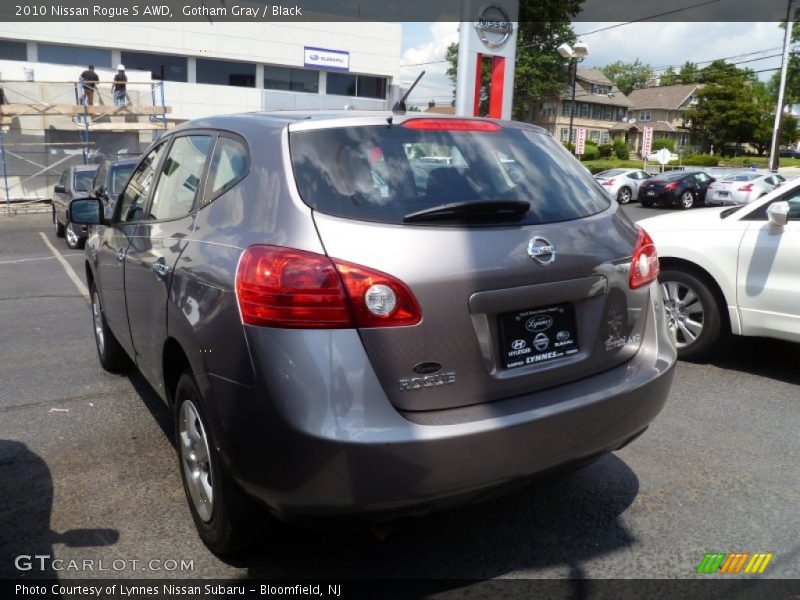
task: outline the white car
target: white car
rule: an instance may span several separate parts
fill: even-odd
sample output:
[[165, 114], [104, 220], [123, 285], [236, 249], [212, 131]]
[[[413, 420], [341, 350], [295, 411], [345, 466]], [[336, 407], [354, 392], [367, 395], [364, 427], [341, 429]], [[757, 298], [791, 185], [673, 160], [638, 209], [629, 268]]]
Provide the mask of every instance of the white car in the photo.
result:
[[639, 223], [653, 238], [660, 260], [660, 280], [669, 325], [681, 359], [698, 359], [708, 356], [725, 333], [749, 336], [760, 336], [800, 342], [800, 186], [800, 179], [785, 184], [752, 203], [741, 207], [702, 209], [688, 213], [669, 214], [646, 219]]
[[618, 168], [597, 173], [594, 177], [604, 188], [610, 197], [614, 198], [621, 204], [626, 204], [632, 200], [638, 200], [638, 194], [641, 183], [652, 176], [641, 169], [634, 169]]

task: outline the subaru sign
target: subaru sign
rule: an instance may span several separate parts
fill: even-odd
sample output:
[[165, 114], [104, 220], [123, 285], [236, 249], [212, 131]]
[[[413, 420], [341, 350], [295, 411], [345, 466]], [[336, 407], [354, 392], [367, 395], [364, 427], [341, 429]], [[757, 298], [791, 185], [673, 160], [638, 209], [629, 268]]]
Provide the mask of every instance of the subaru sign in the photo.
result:
[[311, 47], [304, 47], [304, 66], [318, 68], [345, 71], [349, 71], [349, 63], [350, 57], [349, 52]]

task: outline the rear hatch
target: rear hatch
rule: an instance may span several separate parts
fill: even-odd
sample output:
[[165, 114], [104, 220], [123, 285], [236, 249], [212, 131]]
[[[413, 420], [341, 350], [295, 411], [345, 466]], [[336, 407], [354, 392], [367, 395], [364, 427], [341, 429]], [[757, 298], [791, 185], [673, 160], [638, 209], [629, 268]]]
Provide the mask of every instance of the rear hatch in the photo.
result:
[[[401, 280], [412, 291], [421, 312], [421, 322], [410, 326], [360, 328], [359, 333], [371, 363], [390, 400], [401, 410], [431, 410], [481, 403], [552, 387], [611, 368], [632, 357], [639, 348], [649, 295], [648, 286], [631, 291], [628, 274], [638, 231], [587, 172], [555, 139], [538, 129], [479, 120], [410, 119], [392, 124], [376, 119], [357, 126], [305, 123], [290, 127], [289, 145], [299, 195], [312, 209], [322, 243], [329, 257], [381, 271]], [[449, 157], [434, 169], [415, 166], [426, 156]]]

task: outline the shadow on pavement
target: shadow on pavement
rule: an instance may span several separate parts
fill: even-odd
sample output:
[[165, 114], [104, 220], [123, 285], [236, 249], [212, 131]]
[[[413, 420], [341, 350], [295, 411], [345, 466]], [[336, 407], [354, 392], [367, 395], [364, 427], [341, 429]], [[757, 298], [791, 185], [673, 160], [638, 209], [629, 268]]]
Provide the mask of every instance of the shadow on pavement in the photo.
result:
[[739, 336], [732, 336], [722, 344], [715, 355], [707, 363], [720, 368], [738, 371], [793, 384], [800, 384], [800, 345], [780, 340], [761, 338], [751, 338]]
[[57, 579], [58, 571], [53, 569], [50, 559], [54, 558], [52, 544], [61, 543], [71, 547], [93, 547], [113, 545], [119, 539], [119, 533], [112, 529], [80, 529], [70, 530], [62, 533], [51, 531], [50, 522], [53, 498], [53, 483], [50, 471], [45, 461], [22, 443], [8, 440], [0, 440], [0, 579]]
[[[448, 587], [447, 579], [489, 579], [521, 570], [559, 568], [548, 576], [584, 578], [583, 563], [598, 556], [618, 551], [636, 541], [618, 519], [633, 502], [639, 490], [639, 482], [634, 472], [617, 456], [609, 455], [592, 465], [548, 482], [529, 485], [507, 497], [432, 515], [406, 523], [382, 542], [365, 530], [338, 532], [312, 532], [280, 525], [277, 535], [271, 533], [249, 557], [242, 557], [235, 566], [248, 568], [248, 576], [260, 578], [359, 578], [369, 572], [373, 578], [431, 579], [433, 587]], [[580, 593], [581, 583], [575, 582], [576, 592]]]

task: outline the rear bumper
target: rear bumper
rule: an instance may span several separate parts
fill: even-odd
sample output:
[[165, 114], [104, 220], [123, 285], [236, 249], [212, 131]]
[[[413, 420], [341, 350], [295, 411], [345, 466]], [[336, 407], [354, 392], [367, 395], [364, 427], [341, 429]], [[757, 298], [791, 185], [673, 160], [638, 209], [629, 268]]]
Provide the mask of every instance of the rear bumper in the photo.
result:
[[210, 375], [209, 381], [219, 416], [222, 452], [235, 478], [252, 495], [277, 512], [290, 516], [380, 515], [404, 512], [413, 507], [434, 508], [502, 485], [615, 450], [643, 431], [663, 407], [670, 389], [676, 357], [662, 318], [660, 297], [652, 287], [656, 301], [651, 304], [642, 347], [633, 359], [606, 372], [544, 391], [460, 409], [400, 414], [388, 401], [370, 367], [356, 331], [293, 331], [247, 328], [248, 342], [259, 374], [257, 387], [245, 387]]

